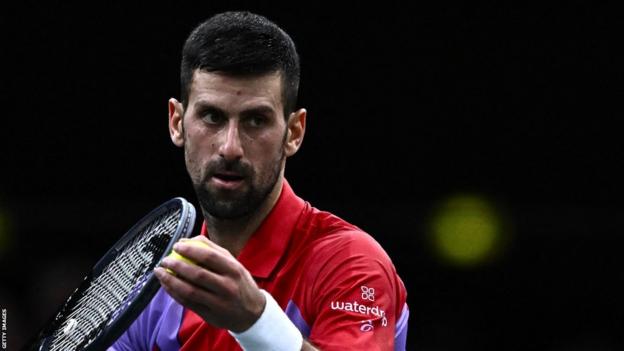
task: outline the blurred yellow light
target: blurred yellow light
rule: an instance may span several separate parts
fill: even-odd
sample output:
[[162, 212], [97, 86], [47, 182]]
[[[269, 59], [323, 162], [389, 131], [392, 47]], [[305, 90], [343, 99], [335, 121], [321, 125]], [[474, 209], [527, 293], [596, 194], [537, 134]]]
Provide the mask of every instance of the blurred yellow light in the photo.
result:
[[431, 243], [436, 254], [445, 262], [460, 266], [473, 266], [483, 263], [496, 254], [502, 243], [502, 220], [492, 205], [484, 199], [475, 195], [457, 195], [446, 199], [437, 209], [431, 218], [430, 227]]

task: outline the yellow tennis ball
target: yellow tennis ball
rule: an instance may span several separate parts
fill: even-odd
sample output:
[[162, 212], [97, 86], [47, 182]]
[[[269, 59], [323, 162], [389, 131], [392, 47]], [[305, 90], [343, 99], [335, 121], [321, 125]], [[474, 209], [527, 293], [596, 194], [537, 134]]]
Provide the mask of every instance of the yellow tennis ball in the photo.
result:
[[[172, 250], [172, 251], [168, 256], [168, 257], [179, 260], [185, 262], [189, 264], [196, 264], [195, 262], [188, 258], [180, 254], [174, 250]], [[206, 243], [202, 241], [198, 240], [185, 240], [187, 241], [182, 241], [183, 243], [194, 246], [199, 247], [209, 248], [210, 246]], [[176, 273], [172, 270], [168, 268], [165, 270], [172, 275], [176, 275]]]

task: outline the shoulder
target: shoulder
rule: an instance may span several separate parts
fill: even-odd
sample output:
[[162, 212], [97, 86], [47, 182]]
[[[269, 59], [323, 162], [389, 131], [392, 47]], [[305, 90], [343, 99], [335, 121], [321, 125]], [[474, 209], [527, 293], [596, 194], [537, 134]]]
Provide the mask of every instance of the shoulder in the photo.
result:
[[371, 235], [355, 225], [329, 212], [319, 210], [311, 206], [306, 209], [304, 218], [298, 224], [300, 231], [304, 232], [305, 246], [312, 251], [315, 257], [330, 257], [334, 259], [361, 257], [371, 258], [382, 261], [386, 263], [391, 263], [390, 258], [382, 247]]
[[368, 233], [356, 226], [331, 213], [310, 207], [307, 211], [305, 220], [300, 221], [301, 229], [305, 234], [300, 242], [302, 250], [298, 253], [307, 258], [304, 260], [306, 280], [312, 284], [312, 291], [323, 291], [348, 288], [364, 282], [379, 281], [388, 289], [398, 292], [403, 291], [398, 295], [404, 295], [404, 286], [390, 257], [378, 242]]
[[310, 339], [322, 348], [333, 349], [344, 349], [348, 348], [374, 350], [394, 348], [394, 344], [400, 345], [395, 339], [395, 334], [399, 335], [406, 306], [406, 290], [390, 258], [382, 247], [373, 237], [363, 230], [330, 213], [310, 208], [309, 212], [301, 222], [301, 232], [304, 233], [298, 241], [303, 249], [297, 253], [304, 257], [302, 275], [294, 301], [300, 309], [301, 316], [311, 327]]

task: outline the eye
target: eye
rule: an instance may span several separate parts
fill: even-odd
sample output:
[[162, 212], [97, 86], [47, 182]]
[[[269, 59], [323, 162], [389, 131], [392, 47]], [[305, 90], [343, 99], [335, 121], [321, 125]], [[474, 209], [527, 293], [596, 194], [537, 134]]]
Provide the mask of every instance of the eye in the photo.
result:
[[202, 120], [209, 124], [218, 124], [222, 123], [224, 119], [223, 115], [215, 111], [208, 110], [201, 113], [201, 116]]
[[247, 121], [249, 125], [255, 128], [260, 127], [266, 124], [268, 119], [267, 118], [266, 116], [260, 115], [253, 115], [248, 118]]

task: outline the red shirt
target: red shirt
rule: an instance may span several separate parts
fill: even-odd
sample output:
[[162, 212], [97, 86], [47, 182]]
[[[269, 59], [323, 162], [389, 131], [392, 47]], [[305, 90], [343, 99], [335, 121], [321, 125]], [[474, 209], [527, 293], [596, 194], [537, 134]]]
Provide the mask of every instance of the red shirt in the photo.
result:
[[[259, 286], [272, 295], [306, 339], [322, 350], [405, 350], [409, 312], [406, 302], [406, 290], [390, 259], [380, 245], [370, 236], [355, 226], [327, 212], [320, 211], [295, 195], [285, 180], [282, 191], [275, 206], [241, 251], [238, 259], [250, 272]], [[162, 288], [140, 317], [110, 350], [240, 350], [238, 343], [226, 330], [212, 327], [192, 311], [178, 304]], [[201, 233], [207, 235], [205, 225]]]

